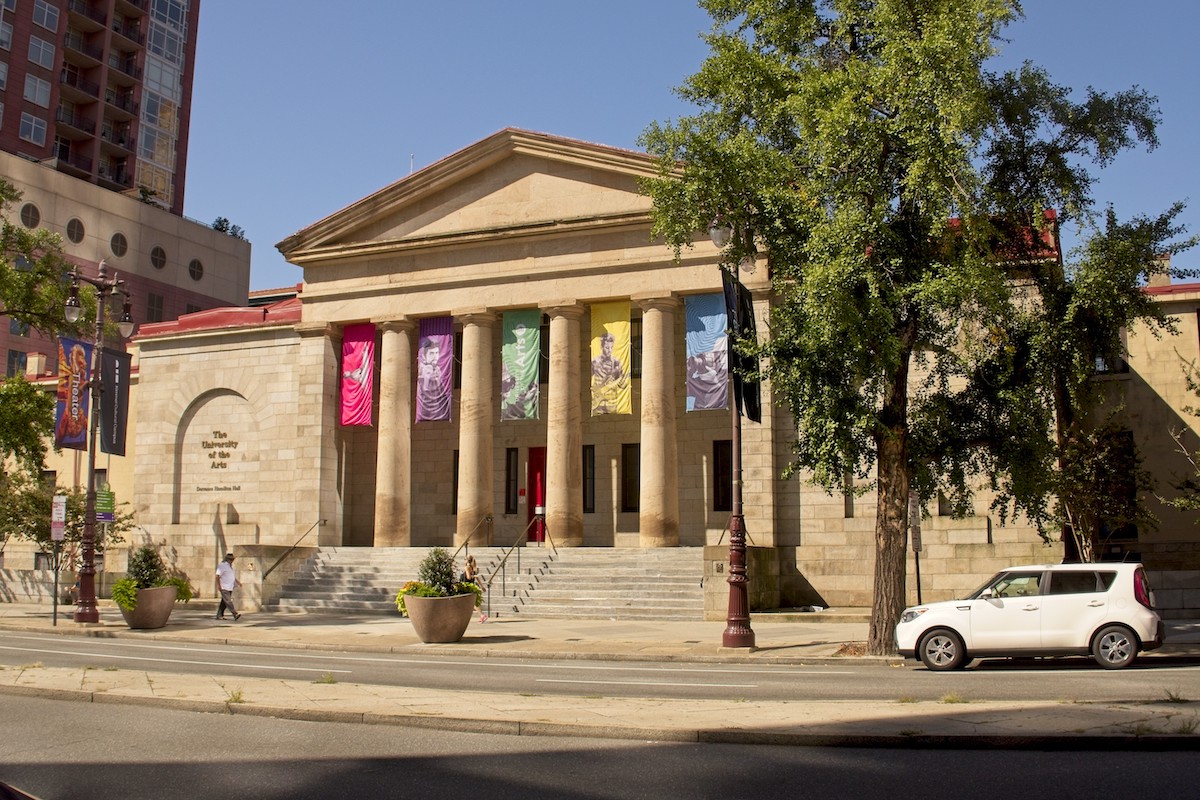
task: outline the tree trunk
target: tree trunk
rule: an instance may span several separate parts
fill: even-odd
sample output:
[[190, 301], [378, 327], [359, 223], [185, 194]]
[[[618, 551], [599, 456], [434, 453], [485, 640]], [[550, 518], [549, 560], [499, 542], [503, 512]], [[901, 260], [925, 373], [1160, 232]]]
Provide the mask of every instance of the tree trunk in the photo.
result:
[[879, 431], [876, 436], [877, 492], [877, 508], [875, 532], [876, 548], [872, 608], [867, 649], [870, 655], [890, 655], [896, 652], [894, 629], [906, 604], [906, 556], [908, 501], [910, 481], [908, 450], [907, 404], [908, 352], [907, 347], [892, 378], [891, 388], [881, 410]]

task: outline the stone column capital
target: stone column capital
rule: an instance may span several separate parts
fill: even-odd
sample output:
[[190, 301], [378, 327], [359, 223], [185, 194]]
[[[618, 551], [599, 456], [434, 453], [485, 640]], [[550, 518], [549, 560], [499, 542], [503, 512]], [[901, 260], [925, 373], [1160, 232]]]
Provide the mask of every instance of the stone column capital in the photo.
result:
[[499, 319], [499, 315], [495, 312], [485, 308], [476, 308], [451, 312], [456, 322], [460, 322], [465, 325], [492, 325]]
[[586, 310], [585, 306], [573, 300], [564, 300], [556, 303], [540, 306], [541, 310], [552, 318], [556, 318], [560, 317], [577, 320], [581, 320]]
[[644, 293], [631, 296], [631, 301], [639, 306], [643, 311], [648, 310], [655, 310], [672, 311], [678, 308], [680, 304], [680, 298], [673, 293], [661, 294], [663, 293]]
[[375, 321], [376, 326], [382, 331], [394, 331], [403, 333], [410, 332], [416, 329], [417, 325], [416, 321], [406, 317], [391, 319], [381, 319]]

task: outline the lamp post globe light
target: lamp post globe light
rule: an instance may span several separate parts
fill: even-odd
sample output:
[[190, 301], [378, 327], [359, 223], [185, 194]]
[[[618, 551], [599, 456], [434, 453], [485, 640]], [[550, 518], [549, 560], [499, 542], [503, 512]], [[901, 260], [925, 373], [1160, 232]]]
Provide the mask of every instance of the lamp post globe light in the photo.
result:
[[132, 334], [134, 327], [129, 296], [124, 289], [124, 281], [118, 279], [115, 272], [109, 278], [106, 262], [101, 260], [98, 266], [98, 277], [94, 280], [81, 275], [77, 266], [72, 270], [70, 291], [64, 306], [64, 316], [68, 322], [77, 322], [83, 314], [78, 295], [80, 280], [96, 288], [97, 310], [90, 369], [91, 410], [88, 435], [87, 483], [77, 606], [72, 619], [78, 623], [99, 623], [95, 583], [95, 551], [96, 497], [95, 474], [97, 435], [100, 413], [100, 398], [104, 389], [101, 365], [101, 348], [103, 344], [106, 312], [109, 299], [120, 292], [124, 298], [122, 313], [118, 325], [121, 336], [126, 339]]
[[[742, 438], [741, 409], [735, 394], [732, 357], [730, 357], [729, 390], [732, 423], [731, 436], [731, 513], [729, 523], [730, 537], [727, 580], [729, 587], [727, 610], [727, 626], [722, 635], [722, 646], [729, 648], [749, 648], [755, 646], [755, 634], [750, 623], [746, 561], [746, 540], [743, 511], [742, 474]], [[733, 228], [719, 217], [709, 227], [709, 234], [714, 246], [723, 251], [733, 238]], [[753, 273], [754, 260], [752, 255], [746, 254], [730, 268], [736, 283], [739, 276], [739, 267]], [[728, 339], [731, 348], [733, 336]]]

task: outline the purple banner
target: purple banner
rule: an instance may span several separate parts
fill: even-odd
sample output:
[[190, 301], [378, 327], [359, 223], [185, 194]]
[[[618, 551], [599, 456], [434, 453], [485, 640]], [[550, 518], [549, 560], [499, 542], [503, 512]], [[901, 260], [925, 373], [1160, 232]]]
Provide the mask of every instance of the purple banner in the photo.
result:
[[451, 420], [453, 364], [453, 317], [424, 318], [420, 321], [417, 362], [416, 422]]
[[92, 345], [61, 336], [58, 347], [58, 382], [56, 412], [55, 447], [86, 450], [89, 416]]

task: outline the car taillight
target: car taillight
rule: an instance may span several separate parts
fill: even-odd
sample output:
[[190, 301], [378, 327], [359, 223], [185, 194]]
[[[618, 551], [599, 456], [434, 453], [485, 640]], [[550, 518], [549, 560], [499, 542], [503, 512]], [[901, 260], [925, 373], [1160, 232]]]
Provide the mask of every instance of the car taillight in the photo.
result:
[[1137, 602], [1149, 609], [1153, 608], [1150, 586], [1147, 578], [1143, 570], [1139, 569], [1134, 572], [1134, 591]]

